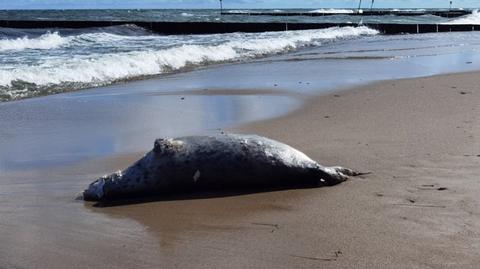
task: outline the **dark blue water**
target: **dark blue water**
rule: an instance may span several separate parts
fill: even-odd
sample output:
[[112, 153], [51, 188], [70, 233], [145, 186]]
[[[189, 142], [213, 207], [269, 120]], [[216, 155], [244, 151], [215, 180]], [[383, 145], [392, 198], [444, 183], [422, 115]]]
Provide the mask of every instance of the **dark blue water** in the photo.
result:
[[[287, 9], [257, 10], [253, 9], [249, 10], [225, 10], [225, 12], [245, 13], [245, 16], [231, 15], [227, 15], [221, 16], [219, 10], [164, 10], [124, 9], [120, 10], [17, 10], [0, 10], [0, 20], [90, 20], [123, 21], [164, 21], [187, 22], [292, 22], [357, 22], [361, 20], [366, 23], [445, 23], [453, 20], [430, 15], [422, 16], [348, 16], [349, 13], [357, 12], [357, 10], [351, 9]], [[248, 16], [248, 13], [254, 13], [257, 12], [272, 12], [277, 14], [292, 12], [310, 13], [321, 12], [323, 13], [334, 12], [346, 13], [341, 15], [315, 17], [305, 16]], [[403, 12], [412, 13], [425, 11], [425, 9], [398, 9]]]

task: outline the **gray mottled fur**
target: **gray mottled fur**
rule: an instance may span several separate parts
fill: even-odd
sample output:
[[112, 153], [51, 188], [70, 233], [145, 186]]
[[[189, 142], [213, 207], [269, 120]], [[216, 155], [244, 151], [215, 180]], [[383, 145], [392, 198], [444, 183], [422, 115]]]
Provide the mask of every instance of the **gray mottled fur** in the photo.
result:
[[206, 187], [216, 187], [239, 186], [254, 187], [303, 183], [315, 183], [321, 185], [334, 185], [344, 181], [350, 176], [358, 175], [354, 171], [340, 167], [324, 167], [311, 159], [301, 152], [285, 144], [264, 137], [253, 135], [224, 134], [215, 136], [194, 136], [156, 140], [152, 151], [148, 152], [144, 157], [125, 170], [101, 178], [90, 184], [87, 190], [83, 191], [83, 199], [94, 201], [153, 194], [157, 194]]

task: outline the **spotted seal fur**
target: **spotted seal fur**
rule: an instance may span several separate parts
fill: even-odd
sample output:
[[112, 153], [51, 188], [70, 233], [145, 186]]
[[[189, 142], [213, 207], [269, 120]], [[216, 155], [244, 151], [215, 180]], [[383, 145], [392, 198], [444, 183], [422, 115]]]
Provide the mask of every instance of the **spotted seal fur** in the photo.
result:
[[221, 187], [260, 187], [285, 185], [302, 183], [323, 186], [335, 185], [344, 181], [350, 176], [355, 176], [360, 174], [350, 169], [339, 167], [325, 167], [314, 161], [303, 153], [283, 143], [256, 135], [223, 134], [214, 136], [192, 136], [176, 138], [159, 139], [155, 141], [153, 150], [149, 152], [142, 158], [126, 169], [98, 179], [89, 185], [82, 195], [84, 200], [97, 201], [153, 195], [198, 188]]

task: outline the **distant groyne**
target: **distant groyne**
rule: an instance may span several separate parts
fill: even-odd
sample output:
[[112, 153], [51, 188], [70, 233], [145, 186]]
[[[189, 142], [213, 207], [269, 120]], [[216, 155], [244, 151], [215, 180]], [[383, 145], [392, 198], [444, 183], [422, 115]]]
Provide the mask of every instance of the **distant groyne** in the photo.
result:
[[[195, 34], [209, 34], [239, 32], [257, 32], [274, 31], [297, 30], [320, 29], [334, 27], [359, 26], [355, 23], [252, 23], [218, 22], [157, 22], [135, 21], [71, 21], [53, 20], [49, 21], [43, 20], [0, 20], [0, 27], [17, 28], [79, 28], [104, 27], [131, 24], [150, 30], [156, 33], [168, 35]], [[473, 31], [480, 31], [480, 25], [458, 25], [436, 24], [391, 24], [373, 23], [371, 24], [363, 24], [384, 34], [421, 33], [444, 32]]]
[[237, 12], [233, 11], [223, 12], [221, 14], [226, 16], [231, 15], [254, 16], [308, 16], [312, 17], [325, 16], [341, 15], [356, 16], [384, 16], [388, 15], [405, 16], [415, 16], [430, 15], [448, 18], [454, 18], [464, 16], [472, 13], [471, 11], [463, 10], [435, 10], [413, 11], [391, 10], [363, 10], [359, 12], [355, 10], [351, 10], [352, 12], [344, 13], [346, 12], [336, 12], [334, 11], [322, 12], [260, 12], [256, 11], [252, 12]]

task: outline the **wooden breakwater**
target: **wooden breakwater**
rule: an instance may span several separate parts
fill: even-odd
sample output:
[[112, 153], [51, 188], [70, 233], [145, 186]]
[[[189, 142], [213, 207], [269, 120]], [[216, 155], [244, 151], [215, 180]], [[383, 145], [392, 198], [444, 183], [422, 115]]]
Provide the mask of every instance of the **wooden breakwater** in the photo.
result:
[[435, 10], [413, 11], [391, 10], [362, 10], [360, 13], [356, 10], [351, 10], [351, 13], [339, 12], [332, 11], [324, 12], [263, 12], [259, 11], [245, 12], [237, 12], [233, 11], [223, 12], [221, 14], [226, 16], [230, 15], [253, 16], [277, 16], [275, 17], [284, 16], [308, 16], [312, 17], [323, 16], [344, 15], [353, 16], [384, 16], [388, 15], [403, 16], [414, 16], [431, 15], [443, 17], [448, 18], [454, 18], [464, 16], [472, 13], [471, 11], [465, 10]]
[[[80, 28], [103, 27], [131, 24], [150, 30], [156, 33], [168, 35], [228, 33], [235, 32], [257, 32], [274, 31], [297, 30], [322, 29], [333, 27], [358, 26], [358, 24], [350, 23], [249, 23], [223, 22], [157, 22], [135, 21], [69, 21], [53, 20], [49, 21], [41, 20], [0, 20], [0, 27], [17, 28]], [[384, 34], [422, 33], [443, 32], [468, 31], [480, 31], [480, 25], [457, 25], [435, 24], [392, 24], [372, 23], [374, 24], [363, 24]]]

